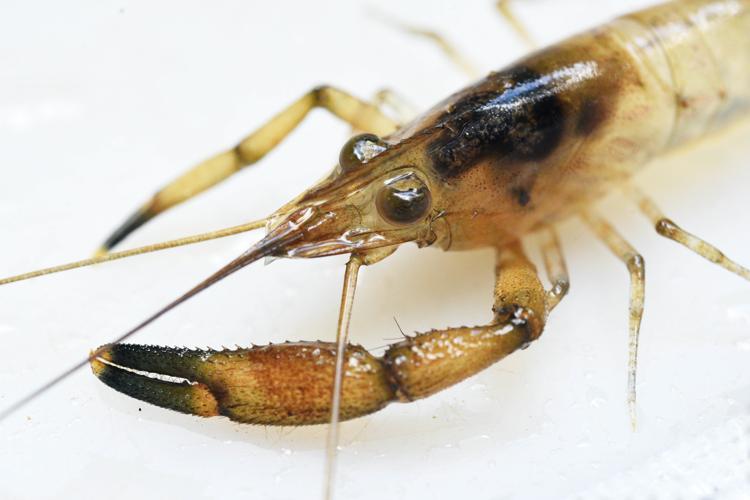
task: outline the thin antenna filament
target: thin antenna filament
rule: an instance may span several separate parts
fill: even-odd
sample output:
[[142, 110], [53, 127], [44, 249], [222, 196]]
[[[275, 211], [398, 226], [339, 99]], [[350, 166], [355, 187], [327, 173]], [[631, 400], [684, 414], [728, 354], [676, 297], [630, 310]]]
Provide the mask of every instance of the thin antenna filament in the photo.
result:
[[346, 266], [338, 323], [336, 342], [336, 361], [333, 388], [330, 424], [328, 430], [326, 448], [326, 459], [324, 481], [324, 498], [328, 500], [332, 498], [339, 438], [341, 394], [343, 384], [344, 364], [348, 342], [348, 334], [354, 296], [356, 289], [358, 272], [362, 262], [356, 255], [352, 255]]
[[29, 279], [70, 270], [134, 256], [197, 243], [230, 236], [250, 231], [264, 227], [267, 219], [260, 220], [211, 232], [203, 233], [182, 238], [127, 250], [100, 255], [87, 259], [33, 271], [6, 278], [0, 280], [0, 286]]

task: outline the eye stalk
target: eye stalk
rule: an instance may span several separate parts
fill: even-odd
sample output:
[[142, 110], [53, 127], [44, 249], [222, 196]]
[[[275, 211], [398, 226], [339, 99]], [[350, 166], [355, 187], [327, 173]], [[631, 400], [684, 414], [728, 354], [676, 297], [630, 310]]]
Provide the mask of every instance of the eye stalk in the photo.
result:
[[365, 133], [357, 135], [349, 139], [340, 152], [339, 164], [344, 172], [353, 170], [365, 164], [379, 154], [386, 150], [387, 146], [377, 135]]
[[396, 225], [406, 225], [415, 223], [427, 215], [431, 207], [431, 197], [429, 189], [421, 179], [411, 172], [387, 181], [377, 194], [376, 205], [381, 216], [389, 222]]

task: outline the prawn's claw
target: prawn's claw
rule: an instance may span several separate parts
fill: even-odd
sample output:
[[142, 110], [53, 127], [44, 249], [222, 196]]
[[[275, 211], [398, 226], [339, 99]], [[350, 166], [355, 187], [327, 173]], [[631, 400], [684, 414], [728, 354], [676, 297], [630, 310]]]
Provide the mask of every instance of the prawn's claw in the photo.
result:
[[[220, 415], [219, 403], [206, 384], [194, 381], [197, 366], [200, 362], [199, 351], [131, 344], [112, 344], [99, 349], [104, 351], [99, 355], [90, 359], [90, 364], [95, 375], [107, 385], [134, 398], [184, 413], [207, 417]], [[171, 379], [164, 377], [168, 373]]]
[[[219, 351], [164, 347], [130, 344], [113, 344], [97, 349], [102, 354], [90, 360], [93, 372], [103, 382], [118, 391], [143, 401], [181, 412], [205, 417], [222, 415], [239, 422], [269, 425], [303, 425], [329, 422], [331, 407], [331, 386], [335, 365], [335, 344], [320, 342], [301, 342]], [[341, 410], [342, 419], [349, 419], [377, 411], [395, 398], [385, 367], [362, 347], [349, 345], [346, 354], [346, 369]]]
[[[90, 362], [95, 375], [112, 388], [137, 399], [180, 412], [206, 417], [222, 415], [239, 422], [266, 425], [303, 425], [328, 423], [331, 412], [332, 390], [336, 357], [335, 344], [323, 342], [298, 342], [222, 351], [163, 347], [132, 344], [109, 344], [94, 351]], [[375, 357], [358, 345], [347, 346], [340, 409], [341, 420], [351, 419], [377, 411], [394, 401], [406, 402], [421, 399], [463, 380], [526, 345], [538, 336], [535, 325], [517, 315], [484, 326], [452, 328], [418, 334], [391, 345], [381, 358]]]

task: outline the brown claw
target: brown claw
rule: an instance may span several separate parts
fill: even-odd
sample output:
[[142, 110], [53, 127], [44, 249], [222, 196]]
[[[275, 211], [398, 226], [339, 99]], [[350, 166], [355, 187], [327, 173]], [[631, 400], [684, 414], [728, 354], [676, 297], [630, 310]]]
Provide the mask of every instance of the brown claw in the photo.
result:
[[[90, 361], [94, 374], [107, 385], [130, 396], [162, 407], [200, 416], [226, 416], [238, 422], [267, 425], [304, 425], [326, 423], [330, 421], [332, 388], [335, 366], [335, 344], [323, 342], [298, 342], [222, 351], [189, 349], [130, 344], [113, 344], [99, 348], [100, 355]], [[347, 349], [340, 412], [342, 421], [377, 411], [393, 401], [411, 401], [425, 397], [467, 378], [527, 344], [533, 339], [526, 321], [516, 319], [487, 326], [455, 328], [419, 334], [392, 345], [381, 358], [374, 357], [362, 347], [349, 345]]]

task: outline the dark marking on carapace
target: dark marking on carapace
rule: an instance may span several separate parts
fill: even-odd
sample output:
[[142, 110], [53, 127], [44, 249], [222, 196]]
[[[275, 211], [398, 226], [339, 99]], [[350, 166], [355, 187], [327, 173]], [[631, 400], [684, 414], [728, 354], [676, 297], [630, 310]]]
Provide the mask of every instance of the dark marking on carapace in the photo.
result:
[[[540, 165], [536, 162], [529, 162], [521, 164], [507, 166], [510, 170], [510, 179], [506, 176], [503, 182], [507, 182], [507, 190], [511, 198], [515, 200], [521, 208], [526, 207], [531, 203], [532, 192], [540, 171]], [[503, 167], [497, 166], [495, 171]]]
[[581, 103], [576, 127], [576, 132], [578, 135], [585, 136], [589, 135], [596, 131], [606, 119], [608, 115], [608, 109], [606, 103], [601, 99], [586, 99]]
[[445, 177], [456, 176], [488, 156], [503, 157], [510, 161], [540, 161], [550, 156], [561, 142], [565, 127], [564, 105], [557, 94], [557, 82], [553, 77], [542, 75], [525, 66], [520, 66], [509, 70], [491, 74], [468, 91], [466, 96], [453, 103], [445, 113], [437, 119], [436, 126], [441, 130], [427, 148], [436, 172]]
[[524, 188], [515, 188], [513, 191], [517, 199], [518, 203], [521, 207], [526, 207], [530, 203], [531, 199], [530, 194], [528, 190]]

